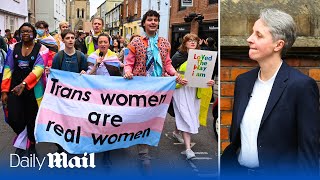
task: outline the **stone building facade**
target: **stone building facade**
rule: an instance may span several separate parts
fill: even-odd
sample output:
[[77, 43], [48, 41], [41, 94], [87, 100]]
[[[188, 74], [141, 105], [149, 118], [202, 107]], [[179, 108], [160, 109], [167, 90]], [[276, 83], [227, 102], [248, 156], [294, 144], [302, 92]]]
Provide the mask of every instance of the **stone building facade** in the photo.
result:
[[45, 21], [48, 23], [49, 27], [49, 32], [52, 33], [58, 33], [59, 31], [59, 23], [62, 21], [66, 21], [66, 0], [49, 0], [45, 1], [41, 0], [35, 0], [35, 17], [36, 21]]
[[34, 25], [36, 23], [35, 12], [35, 0], [30, 0], [26, 1], [28, 2], [28, 22], [29, 22]]
[[67, 2], [67, 16], [66, 16], [68, 23], [69, 21], [70, 28], [71, 30], [75, 30], [76, 31], [80, 29], [85, 30], [87, 33], [91, 28], [91, 26], [87, 27], [90, 21], [90, 1], [88, 0], [73, 0], [69, 1], [69, 0]]

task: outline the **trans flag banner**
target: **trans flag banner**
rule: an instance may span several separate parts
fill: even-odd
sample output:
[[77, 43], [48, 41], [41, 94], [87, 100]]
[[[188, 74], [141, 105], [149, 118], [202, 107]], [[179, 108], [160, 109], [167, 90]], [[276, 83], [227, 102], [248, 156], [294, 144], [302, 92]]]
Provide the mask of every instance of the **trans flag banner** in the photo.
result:
[[121, 77], [86, 75], [57, 70], [51, 70], [43, 99], [40, 106], [36, 120], [35, 135], [37, 142], [50, 142], [59, 144], [68, 152], [74, 154], [79, 154], [95, 152], [101, 152], [121, 148], [126, 148], [138, 144], [147, 144], [153, 146], [157, 146], [159, 142], [168, 108], [175, 88], [175, 77], [134, 77], [131, 81]]

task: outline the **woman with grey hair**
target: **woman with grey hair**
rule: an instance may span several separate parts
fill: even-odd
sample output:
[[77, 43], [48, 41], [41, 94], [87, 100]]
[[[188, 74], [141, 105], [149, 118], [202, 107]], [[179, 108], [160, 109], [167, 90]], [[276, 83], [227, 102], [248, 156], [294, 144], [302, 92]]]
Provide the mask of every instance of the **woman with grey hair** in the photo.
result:
[[260, 17], [255, 23], [253, 27], [253, 32], [247, 40], [249, 47], [249, 57], [258, 63], [259, 67], [238, 76], [235, 83], [233, 112], [230, 130], [230, 140], [231, 144], [226, 148], [221, 158], [221, 171], [222, 175], [234, 175], [234, 173], [242, 175], [280, 175], [292, 175], [295, 173], [300, 174], [317, 175], [319, 170], [319, 147], [320, 123], [319, 100], [319, 90], [315, 81], [297, 70], [287, 65], [282, 58], [291, 47], [295, 41], [296, 37], [296, 26], [292, 17], [287, 13], [274, 9], [266, 9], [261, 12]]

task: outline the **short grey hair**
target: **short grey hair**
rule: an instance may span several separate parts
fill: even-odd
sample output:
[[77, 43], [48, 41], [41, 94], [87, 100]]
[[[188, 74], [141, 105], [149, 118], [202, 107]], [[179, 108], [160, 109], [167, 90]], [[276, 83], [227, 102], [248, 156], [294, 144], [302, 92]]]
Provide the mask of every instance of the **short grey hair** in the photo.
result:
[[285, 44], [282, 51], [282, 55], [285, 55], [287, 51], [291, 48], [294, 43], [296, 39], [296, 34], [297, 28], [292, 16], [282, 11], [275, 9], [266, 9], [262, 10], [259, 17], [265, 24], [270, 30], [270, 32], [272, 35], [274, 41], [281, 40], [279, 39], [284, 40]]

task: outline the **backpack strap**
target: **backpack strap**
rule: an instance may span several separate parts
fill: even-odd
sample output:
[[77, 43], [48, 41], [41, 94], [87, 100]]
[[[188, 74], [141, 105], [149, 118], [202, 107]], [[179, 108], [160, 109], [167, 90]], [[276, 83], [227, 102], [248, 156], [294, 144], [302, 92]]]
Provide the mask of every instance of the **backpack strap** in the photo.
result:
[[58, 52], [59, 64], [59, 70], [61, 70], [62, 66], [62, 64], [64, 56], [64, 51], [62, 50]]
[[76, 49], [76, 54], [78, 63], [79, 73], [81, 72], [81, 52], [77, 50]]
[[[64, 58], [64, 50], [62, 50], [58, 52], [59, 66], [60, 71], [62, 67], [62, 63]], [[81, 71], [81, 52], [77, 50], [76, 51], [76, 55], [78, 64], [79, 72]]]

